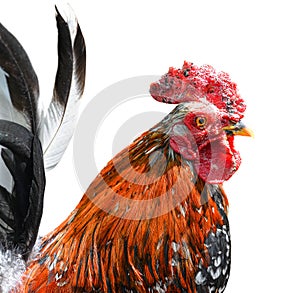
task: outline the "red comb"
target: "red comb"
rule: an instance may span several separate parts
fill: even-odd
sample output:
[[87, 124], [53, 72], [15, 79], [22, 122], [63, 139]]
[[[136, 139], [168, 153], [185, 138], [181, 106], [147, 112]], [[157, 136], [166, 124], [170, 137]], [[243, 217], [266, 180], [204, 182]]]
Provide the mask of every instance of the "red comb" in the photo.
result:
[[150, 93], [154, 99], [161, 102], [173, 104], [176, 104], [184, 102], [201, 101], [201, 99], [205, 99], [212, 103], [221, 110], [226, 111], [232, 120], [240, 120], [243, 116], [246, 106], [243, 99], [239, 96], [236, 83], [232, 81], [227, 73], [223, 72], [217, 72], [211, 65], [205, 65], [198, 67], [191, 63], [185, 61], [181, 69], [170, 68], [167, 74], [163, 75], [159, 81], [151, 84], [150, 89]]

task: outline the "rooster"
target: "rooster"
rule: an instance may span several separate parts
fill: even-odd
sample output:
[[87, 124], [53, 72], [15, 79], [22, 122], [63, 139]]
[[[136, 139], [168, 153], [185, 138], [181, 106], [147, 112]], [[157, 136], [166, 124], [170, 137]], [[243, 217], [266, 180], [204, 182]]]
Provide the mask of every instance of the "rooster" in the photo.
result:
[[150, 86], [150, 93], [157, 101], [174, 104], [179, 104], [163, 120], [141, 135], [131, 144], [119, 153], [107, 164], [90, 185], [80, 202], [67, 219], [52, 232], [42, 238], [35, 256], [30, 263], [17, 292], [58, 292], [62, 293], [79, 292], [185, 292], [220, 293], [224, 291], [229, 277], [230, 267], [230, 233], [227, 215], [228, 201], [221, 183], [230, 178], [239, 168], [241, 161], [240, 155], [234, 146], [234, 135], [252, 136], [252, 132], [241, 123], [246, 107], [243, 100], [238, 93], [236, 85], [225, 72], [216, 72], [213, 67], [206, 65], [198, 67], [186, 61], [181, 69], [170, 68], [168, 73]]
[[18, 41], [4, 26], [0, 23], [0, 146], [1, 155], [0, 170], [0, 292], [6, 293], [20, 280], [35, 244], [42, 215], [45, 184], [45, 171], [54, 167], [60, 160], [71, 138], [75, 125], [77, 109], [83, 93], [85, 78], [85, 46], [83, 37], [75, 17], [70, 8], [66, 7], [70, 19], [65, 20], [56, 7], [56, 15], [58, 34], [58, 67], [55, 80], [53, 96], [47, 108], [42, 109], [39, 104], [39, 86], [37, 77], [26, 52]]

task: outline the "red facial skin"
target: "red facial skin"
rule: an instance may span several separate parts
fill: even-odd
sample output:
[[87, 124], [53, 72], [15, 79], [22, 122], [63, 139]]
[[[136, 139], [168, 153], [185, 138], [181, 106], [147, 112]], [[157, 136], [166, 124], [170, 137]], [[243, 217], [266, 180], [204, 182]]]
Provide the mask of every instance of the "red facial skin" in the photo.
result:
[[[209, 107], [204, 106], [199, 110], [189, 112], [184, 119], [182, 124], [178, 124], [173, 127], [173, 133], [171, 134], [170, 145], [173, 150], [192, 162], [195, 170], [198, 174], [198, 176], [208, 183], [215, 184], [221, 183], [228, 179], [236, 172], [240, 165], [241, 161], [239, 153], [234, 148], [234, 135], [227, 135], [223, 128], [231, 123], [228, 119], [228, 116], [209, 103]], [[205, 125], [200, 126], [195, 122], [200, 118], [205, 120]]]

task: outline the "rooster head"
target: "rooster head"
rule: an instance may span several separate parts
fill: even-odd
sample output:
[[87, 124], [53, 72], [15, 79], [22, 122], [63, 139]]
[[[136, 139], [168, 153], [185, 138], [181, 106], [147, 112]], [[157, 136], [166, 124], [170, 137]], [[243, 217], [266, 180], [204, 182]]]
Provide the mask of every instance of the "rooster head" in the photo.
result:
[[246, 106], [243, 100], [238, 93], [236, 84], [232, 82], [228, 74], [223, 72], [217, 72], [212, 66], [208, 65], [198, 67], [188, 62], [184, 62], [182, 69], [178, 69], [170, 68], [168, 73], [162, 76], [159, 81], [151, 84], [150, 88], [150, 92], [154, 99], [164, 103], [179, 104], [174, 110], [173, 114], [176, 118], [173, 122], [170, 132], [170, 147], [177, 153], [187, 160], [191, 161], [199, 177], [206, 182], [214, 184], [223, 182], [231, 177], [239, 167], [241, 163], [241, 159], [239, 153], [234, 146], [234, 135], [252, 136], [252, 131], [246, 128], [241, 121], [244, 116]]
[[234, 135], [252, 136], [252, 131], [245, 127], [241, 121], [237, 122], [230, 120], [229, 116], [225, 114], [210, 102], [205, 101], [199, 102], [182, 103], [175, 108], [174, 118], [176, 117], [170, 131], [170, 146], [175, 152], [180, 154], [185, 159], [191, 161], [199, 177], [206, 182], [214, 184], [223, 182], [231, 177], [240, 166], [241, 160], [239, 153], [234, 146]]

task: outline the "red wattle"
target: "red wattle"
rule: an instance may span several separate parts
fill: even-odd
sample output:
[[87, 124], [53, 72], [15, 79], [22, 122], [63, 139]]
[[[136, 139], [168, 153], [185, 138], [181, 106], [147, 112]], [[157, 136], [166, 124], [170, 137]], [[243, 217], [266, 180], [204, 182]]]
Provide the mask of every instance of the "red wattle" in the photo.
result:
[[218, 184], [223, 182], [229, 179], [238, 169], [241, 163], [241, 159], [239, 153], [235, 149], [233, 143], [233, 137], [228, 137], [228, 140], [221, 140], [215, 141], [207, 145], [199, 150], [199, 159], [193, 162], [199, 176], [205, 181], [212, 184]]

